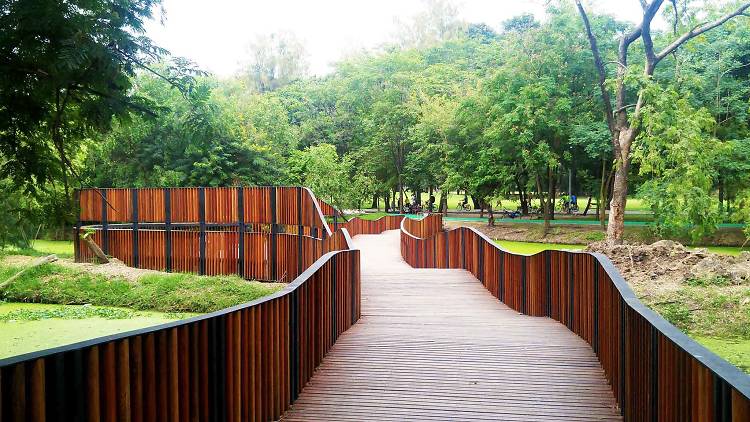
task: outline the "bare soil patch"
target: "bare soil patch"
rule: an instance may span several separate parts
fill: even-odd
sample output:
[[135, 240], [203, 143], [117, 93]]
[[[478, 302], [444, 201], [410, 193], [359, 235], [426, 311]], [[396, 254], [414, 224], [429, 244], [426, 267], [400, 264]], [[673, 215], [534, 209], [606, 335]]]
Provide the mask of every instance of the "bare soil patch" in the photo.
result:
[[[121, 261], [114, 258], [110, 258], [110, 263], [106, 264], [82, 263], [75, 263], [72, 258], [59, 258], [54, 264], [72, 269], [100, 275], [110, 278], [115, 277], [121, 277], [131, 281], [135, 281], [143, 275], [152, 274], [157, 274], [168, 275], [170, 273], [146, 269], [133, 268], [126, 265]], [[2, 258], [2, 263], [6, 265], [21, 266], [29, 265], [39, 258], [38, 257], [19, 255], [10, 255]]]

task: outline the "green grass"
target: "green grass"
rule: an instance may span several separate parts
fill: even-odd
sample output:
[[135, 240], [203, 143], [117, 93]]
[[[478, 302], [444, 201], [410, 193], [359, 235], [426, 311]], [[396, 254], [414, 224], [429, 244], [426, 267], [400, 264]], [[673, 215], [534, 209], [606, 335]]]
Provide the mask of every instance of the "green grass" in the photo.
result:
[[561, 250], [565, 249], [572, 250], [579, 250], [584, 249], [585, 245], [553, 243], [543, 243], [527, 242], [503, 240], [493, 240], [502, 248], [514, 253], [530, 255], [546, 250]]
[[0, 344], [0, 358], [3, 358], [78, 342], [94, 338], [161, 324], [190, 316], [182, 314], [133, 311], [128, 309], [65, 305], [67, 306], [42, 304], [18, 303], [0, 303]]
[[[65, 304], [86, 304], [123, 307], [139, 310], [151, 310], [163, 312], [192, 312], [201, 313], [214, 311], [253, 300], [272, 293], [280, 289], [282, 285], [248, 281], [236, 276], [201, 276], [190, 274], [147, 275], [140, 278], [135, 282], [120, 278], [110, 278], [52, 264], [30, 269], [15, 280], [0, 293], [0, 298], [6, 301]], [[0, 265], [0, 282], [20, 271], [20, 267]]]
[[7, 254], [13, 254], [35, 256], [44, 256], [54, 254], [61, 258], [71, 258], [74, 254], [73, 241], [62, 241], [38, 239], [33, 242], [32, 248], [23, 249], [12, 246], [7, 247], [1, 251]]
[[750, 373], [750, 339], [712, 337], [694, 336], [696, 340], [707, 348], [747, 373]]
[[[650, 209], [640, 198], [628, 198], [626, 205], [626, 211], [650, 211]], [[453, 192], [448, 194], [448, 207], [449, 211], [455, 211], [459, 202], [463, 201], [464, 195]], [[520, 202], [516, 199], [501, 199], [498, 209], [504, 208], [510, 210], [515, 210], [520, 206]], [[581, 195], [578, 199], [579, 208], [583, 209], [588, 201], [588, 197]], [[420, 197], [423, 204], [428, 202], [429, 198], [429, 193], [423, 192]], [[408, 198], [410, 202], [414, 195], [410, 192], [405, 192], [405, 200]], [[434, 193], [436, 204], [440, 201], [440, 193]], [[497, 206], [499, 201], [494, 201], [493, 205]], [[473, 203], [469, 196], [469, 200], [473, 209]], [[534, 201], [534, 205], [538, 205], [538, 201]]]
[[691, 249], [698, 249], [703, 248], [707, 249], [711, 252], [719, 254], [737, 256], [744, 251], [750, 252], [750, 247], [746, 246], [747, 247], [729, 246], [712, 246], [708, 245], [710, 246], [706, 246], [688, 247]]

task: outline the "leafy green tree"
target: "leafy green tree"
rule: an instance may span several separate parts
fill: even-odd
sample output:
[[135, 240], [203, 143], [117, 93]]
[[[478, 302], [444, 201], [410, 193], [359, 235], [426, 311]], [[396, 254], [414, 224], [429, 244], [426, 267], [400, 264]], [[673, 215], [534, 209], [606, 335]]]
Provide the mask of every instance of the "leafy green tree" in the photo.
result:
[[[657, 65], [677, 53], [679, 48], [689, 41], [739, 16], [745, 16], [746, 10], [750, 9], [750, 2], [745, 2], [723, 14], [718, 14], [712, 10], [708, 11], [714, 19], [707, 21], [699, 21], [698, 14], [686, 6], [679, 10], [675, 1], [673, 11], [677, 17], [674, 21], [674, 34], [658, 40], [662, 47], [655, 47], [654, 36], [651, 26], [653, 20], [663, 5], [663, 0], [642, 1], [643, 17], [641, 22], [621, 35], [616, 57], [611, 59], [615, 64], [615, 84], [606, 83], [610, 76], [598, 44], [598, 37], [594, 31], [588, 16], [580, 0], [574, 0], [583, 22], [598, 73], [598, 81], [606, 118], [612, 137], [612, 146], [615, 159], [615, 173], [607, 237], [610, 242], [622, 243], [624, 229], [624, 215], [628, 189], [628, 179], [633, 143], [638, 137], [643, 108], [646, 104], [643, 90], [646, 83], [654, 78]], [[629, 49], [638, 40], [642, 41], [643, 61], [637, 64], [642, 70], [629, 67]], [[612, 102], [611, 89], [614, 86], [614, 103]]]
[[153, 115], [153, 104], [134, 92], [132, 78], [138, 70], [156, 73], [173, 85], [188, 91], [195, 71], [186, 60], [175, 59], [161, 73], [154, 70], [151, 65], [168, 57], [168, 52], [155, 45], [144, 34], [144, 22], [152, 17], [152, 10], [161, 3], [157, 0], [120, 0], [112, 2], [83, 0], [15, 0], [4, 2], [0, 9], [0, 81], [0, 177], [8, 178], [31, 193], [61, 180], [66, 193], [71, 182], [70, 176], [77, 176], [82, 147], [91, 135], [109, 130], [113, 116], [122, 116], [132, 111]]
[[640, 174], [648, 177], [638, 191], [654, 211], [655, 229], [660, 235], [675, 235], [688, 231], [694, 241], [715, 231], [720, 219], [717, 208], [713, 206], [712, 189], [716, 175], [716, 159], [722, 146], [711, 134], [715, 122], [707, 109], [694, 109], [687, 98], [682, 97], [673, 89], [664, 90], [655, 85], [644, 91], [648, 102], [643, 111], [643, 118], [639, 138], [633, 153], [633, 160], [639, 165]]

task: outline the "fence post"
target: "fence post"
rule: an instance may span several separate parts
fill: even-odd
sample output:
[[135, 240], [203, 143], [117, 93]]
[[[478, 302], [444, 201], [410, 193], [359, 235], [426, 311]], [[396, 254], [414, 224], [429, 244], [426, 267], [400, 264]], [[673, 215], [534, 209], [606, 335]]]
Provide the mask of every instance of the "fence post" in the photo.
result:
[[[651, 362], [650, 375], [651, 387], [650, 403], [651, 421], [658, 421], [658, 402], [659, 404], [658, 395], [658, 378], [659, 356], [658, 331], [655, 326], [651, 326], [651, 343], [650, 348]], [[716, 388], [717, 384], [716, 376], [714, 373], [714, 388]], [[725, 420], [720, 418], [719, 418], [715, 420]]]
[[506, 252], [500, 252], [499, 255], [499, 297], [500, 301], [505, 302], [505, 288], [504, 284], [505, 278], [505, 271], [504, 264]]
[[275, 186], [270, 188], [270, 199], [271, 221], [271, 235], [270, 258], [271, 261], [270, 276], [271, 280], [277, 280], [277, 208], [277, 190]]
[[239, 277], [244, 277], [245, 272], [244, 269], [244, 254], [245, 246], [244, 237], [246, 229], [244, 219], [244, 188], [241, 186], [237, 188], [237, 198], [238, 220], [238, 254], [237, 269]]
[[75, 188], [74, 193], [74, 200], [77, 211], [77, 216], [76, 223], [74, 227], [73, 239], [74, 251], [74, 261], [79, 261], [81, 257], [80, 250], [80, 231], [82, 224], [81, 218], [80, 195], [80, 190]]
[[205, 210], [205, 188], [199, 186], [198, 190], [199, 222], [199, 275], [205, 275], [206, 271], [205, 267], [206, 249], [206, 233]]
[[593, 287], [594, 291], [593, 316], [593, 349], [596, 355], [599, 356], [599, 286], [600, 270], [600, 266], [596, 258], [592, 257], [594, 264], [593, 281], [594, 285]]
[[626, 344], [627, 338], [628, 322], [626, 304], [625, 300], [621, 297], [620, 300], [620, 398], [621, 412], [624, 418], [627, 420], [627, 414], [626, 407], [627, 407], [625, 391], [626, 386], [627, 360], [627, 354], [626, 356], [627, 349]]
[[445, 258], [446, 262], [445, 268], [451, 268], [450, 265], [450, 258], [449, 237], [449, 232], [445, 230], [444, 235], [445, 254]]
[[351, 324], [353, 325], [357, 320], [357, 299], [356, 301], [358, 285], [356, 276], [358, 267], [357, 254], [359, 252], [353, 251], [348, 252], [351, 258], [350, 266], [351, 288]]
[[298, 309], [299, 295], [299, 290], [294, 290], [290, 295], [289, 341], [290, 361], [290, 393], [291, 401], [294, 402], [298, 397], [298, 392], [299, 388], [298, 384], [299, 360], [299, 313]]
[[568, 308], [569, 312], [568, 321], [568, 327], [570, 330], [575, 332], [573, 328], [574, 318], [574, 308], [575, 304], [574, 297], [574, 257], [572, 253], [566, 252], [568, 255], [568, 285], [569, 289]]
[[526, 298], [527, 294], [527, 272], [526, 268], [527, 262], [527, 257], [522, 255], [521, 260], [521, 314], [527, 314]]
[[551, 317], [552, 304], [551, 283], [551, 257], [552, 251], [547, 249], [544, 253], [545, 261], [545, 281], [546, 279], [545, 288], [545, 294], [546, 304], [545, 308], [546, 316]]
[[172, 227], [171, 222], [171, 188], [165, 188], [163, 189], [165, 208], [165, 264], [165, 268], [167, 272], [171, 272], [172, 268], [172, 240], [171, 231]]
[[138, 223], [139, 218], [138, 205], [138, 188], [132, 188], [131, 191], [132, 219], [132, 227], [133, 231], [132, 236], [132, 251], [133, 267], [139, 268], [139, 264], [138, 231], [139, 230]]
[[337, 255], [334, 254], [331, 258], [331, 271], [330, 271], [332, 280], [331, 285], [331, 297], [332, 307], [331, 311], [332, 327], [332, 341], [335, 342], [337, 334], [337, 323], [336, 319], [337, 311], [337, 261]]
[[303, 264], [303, 245], [304, 227], [302, 221], [303, 212], [302, 208], [302, 188], [297, 186], [297, 205], [298, 211], [297, 215], [298, 231], [298, 269], [298, 274], [300, 274], [304, 271]]
[[102, 249], [105, 255], [109, 255], [109, 245], [108, 222], [108, 215], [107, 192], [104, 188], [100, 190], [101, 196], [101, 208], [102, 230]]
[[465, 229], [463, 227], [459, 228], [460, 232], [461, 250], [461, 268], [466, 269], [465, 245], [465, 238], [464, 233]]
[[477, 237], [477, 242], [478, 266], [477, 270], [478, 276], [479, 281], [483, 284], [485, 284], [484, 275], [485, 271], [484, 270], [484, 244], [483, 239]]

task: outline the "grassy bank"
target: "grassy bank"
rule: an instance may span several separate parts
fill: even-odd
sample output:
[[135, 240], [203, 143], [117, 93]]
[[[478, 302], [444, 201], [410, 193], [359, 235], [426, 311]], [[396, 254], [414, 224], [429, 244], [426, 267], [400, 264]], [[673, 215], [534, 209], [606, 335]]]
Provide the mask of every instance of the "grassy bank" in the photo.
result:
[[[236, 276], [199, 276], [192, 274], [158, 274], [141, 276], [136, 282], [117, 277], [111, 278], [53, 264], [30, 269], [14, 281], [0, 293], [0, 299], [12, 302], [26, 302], [60, 304], [87, 304], [122, 307], [138, 310], [148, 310], [164, 312], [210, 312], [259, 298], [280, 289], [282, 285], [248, 281]], [[0, 264], [0, 280], [5, 280], [23, 268], [18, 266]]]

